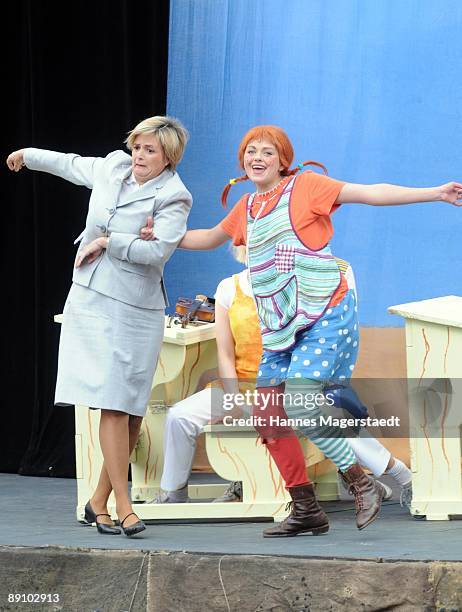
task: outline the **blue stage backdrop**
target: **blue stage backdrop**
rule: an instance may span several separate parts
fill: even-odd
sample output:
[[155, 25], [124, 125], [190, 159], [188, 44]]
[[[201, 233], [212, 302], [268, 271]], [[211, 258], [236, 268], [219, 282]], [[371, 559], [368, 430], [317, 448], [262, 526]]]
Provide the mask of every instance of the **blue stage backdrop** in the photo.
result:
[[[246, 130], [256, 124], [276, 124], [286, 129], [296, 148], [296, 163], [310, 158], [325, 163], [334, 178], [361, 183], [391, 182], [406, 185], [429, 186], [462, 179], [461, 153], [462, 137], [461, 2], [444, 0], [347, 0], [267, 0], [256, 2], [245, 0], [171, 0], [168, 96], [168, 112], [180, 118], [190, 130], [191, 140], [179, 171], [195, 200], [189, 223], [190, 229], [214, 226], [225, 214], [220, 203], [221, 188], [232, 177], [240, 174], [235, 156], [239, 142]], [[462, 295], [462, 209], [441, 202], [384, 208], [347, 204], [334, 214], [335, 235], [332, 243], [335, 254], [351, 261], [356, 274], [362, 325], [375, 326], [399, 326], [401, 321], [386, 312], [389, 305], [451, 294]], [[207, 253], [177, 251], [167, 268], [167, 284], [171, 302], [179, 295], [212, 294], [219, 280], [239, 268], [226, 248]], [[230, 207], [251, 184], [231, 188]]]

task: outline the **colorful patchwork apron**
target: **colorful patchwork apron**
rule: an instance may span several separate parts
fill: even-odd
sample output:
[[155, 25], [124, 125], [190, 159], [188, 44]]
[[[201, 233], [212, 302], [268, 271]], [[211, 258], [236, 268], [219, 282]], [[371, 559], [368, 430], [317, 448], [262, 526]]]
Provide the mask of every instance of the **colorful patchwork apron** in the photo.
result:
[[261, 324], [262, 341], [265, 351], [284, 351], [294, 345], [296, 333], [313, 325], [323, 314], [328, 307], [333, 294], [340, 285], [341, 277], [339, 266], [328, 245], [316, 251], [305, 246], [294, 231], [289, 212], [290, 199], [295, 178], [291, 178], [275, 208], [267, 215], [253, 219], [250, 213], [255, 193], [249, 197], [247, 205], [247, 247], [252, 289], [254, 295]]

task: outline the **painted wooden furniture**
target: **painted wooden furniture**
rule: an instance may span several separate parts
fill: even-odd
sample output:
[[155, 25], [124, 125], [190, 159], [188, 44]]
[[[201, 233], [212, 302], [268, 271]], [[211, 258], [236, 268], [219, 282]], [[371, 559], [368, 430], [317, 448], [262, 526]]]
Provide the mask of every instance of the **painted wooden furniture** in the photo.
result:
[[409, 416], [410, 422], [411, 467], [413, 474], [413, 498], [411, 512], [416, 517], [424, 517], [428, 520], [447, 520], [454, 517], [462, 518], [461, 435], [462, 413], [462, 296], [447, 296], [390, 307], [389, 312], [405, 317], [406, 337]]
[[[208, 519], [219, 520], [263, 517], [281, 519], [286, 515], [285, 506], [289, 498], [282, 479], [265, 446], [261, 444], [253, 427], [234, 428], [223, 426], [206, 427], [206, 450], [209, 462], [216, 473], [226, 480], [240, 480], [243, 485], [243, 501], [239, 503], [212, 503], [205, 501], [223, 494], [226, 484], [189, 485], [189, 495], [195, 503], [179, 504], [146, 504], [160, 491], [160, 482], [163, 466], [163, 430], [168, 407], [194, 392], [200, 376], [204, 371], [216, 367], [216, 345], [214, 337], [214, 324], [205, 324], [184, 329], [178, 326], [166, 327], [163, 345], [152, 386], [152, 392], [138, 442], [131, 458], [132, 487], [131, 492], [137, 514], [144, 520], [165, 519]], [[85, 505], [96, 486], [102, 463], [102, 457], [98, 440], [99, 412], [79, 407], [75, 412], [76, 433], [75, 437], [78, 496], [77, 519], [82, 520]], [[310, 477], [316, 483], [319, 500], [338, 499], [338, 488], [335, 468], [314, 445], [302, 438], [302, 442]], [[109, 512], [115, 513], [114, 500], [112, 494], [109, 503]], [[60, 323], [61, 316], [54, 318]]]

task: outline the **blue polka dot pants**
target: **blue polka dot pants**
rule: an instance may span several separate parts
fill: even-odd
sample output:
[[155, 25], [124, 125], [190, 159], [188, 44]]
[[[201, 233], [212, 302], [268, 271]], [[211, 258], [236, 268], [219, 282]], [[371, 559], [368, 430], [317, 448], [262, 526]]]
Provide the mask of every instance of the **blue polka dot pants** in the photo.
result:
[[330, 381], [348, 382], [350, 378], [357, 359], [359, 343], [359, 331], [355, 293], [350, 290], [340, 304], [328, 309], [324, 315], [309, 329], [300, 333], [294, 346], [289, 350], [277, 352], [264, 351], [260, 365], [257, 380], [257, 386], [275, 386], [291, 378], [299, 378], [325, 382]]
[[[322, 413], [318, 406], [307, 408], [294, 403], [287, 399], [293, 392], [309, 394], [321, 393], [325, 382], [333, 382], [348, 383], [357, 359], [359, 344], [359, 331], [355, 293], [350, 290], [342, 301], [333, 308], [329, 308], [321, 318], [309, 329], [300, 333], [295, 344], [290, 350], [278, 352], [264, 351], [257, 378], [257, 387], [271, 387], [286, 383], [285, 391], [286, 397], [284, 407], [288, 418], [301, 418], [318, 419]], [[322, 452], [334, 462], [341, 471], [345, 471], [357, 461], [353, 450], [340, 429], [326, 426], [299, 426], [299, 430], [320, 448]]]

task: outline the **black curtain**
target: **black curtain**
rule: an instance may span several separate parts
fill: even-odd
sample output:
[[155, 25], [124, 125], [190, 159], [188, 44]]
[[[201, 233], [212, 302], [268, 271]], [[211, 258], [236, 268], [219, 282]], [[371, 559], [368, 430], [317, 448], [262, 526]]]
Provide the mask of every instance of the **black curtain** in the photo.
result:
[[[93, 156], [103, 156], [114, 149], [121, 149], [128, 130], [145, 117], [166, 113], [166, 97], [169, 8], [168, 0], [145, 1], [115, 0], [76, 1], [72, 3], [47, 0], [18, 0], [4, 5], [2, 36], [3, 161], [13, 150], [29, 146]], [[54, 177], [24, 169], [18, 175], [8, 171], [4, 160], [1, 166], [2, 211], [3, 225], [1, 230], [3, 321], [3, 372], [0, 450], [0, 472], [16, 472], [26, 475], [75, 476], [73, 408], [54, 408], [53, 401], [60, 325], [53, 322], [53, 316], [61, 311], [70, 286], [75, 249], [73, 241], [83, 228], [90, 191]]]

